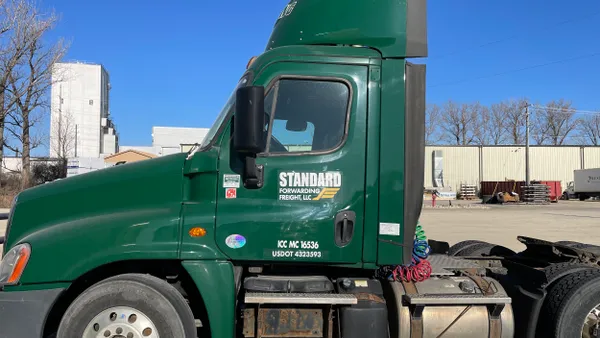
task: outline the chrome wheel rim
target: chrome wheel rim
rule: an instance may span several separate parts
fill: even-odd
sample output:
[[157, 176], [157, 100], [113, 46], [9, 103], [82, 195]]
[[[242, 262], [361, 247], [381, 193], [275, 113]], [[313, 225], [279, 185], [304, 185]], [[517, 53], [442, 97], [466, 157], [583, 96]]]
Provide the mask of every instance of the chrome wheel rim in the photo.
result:
[[593, 338], [597, 337], [600, 333], [600, 304], [593, 309], [588, 313], [584, 321], [581, 332], [581, 338]]
[[109, 308], [101, 312], [92, 319], [87, 325], [81, 338], [159, 338], [158, 330], [152, 320], [142, 312], [134, 308], [123, 306]]

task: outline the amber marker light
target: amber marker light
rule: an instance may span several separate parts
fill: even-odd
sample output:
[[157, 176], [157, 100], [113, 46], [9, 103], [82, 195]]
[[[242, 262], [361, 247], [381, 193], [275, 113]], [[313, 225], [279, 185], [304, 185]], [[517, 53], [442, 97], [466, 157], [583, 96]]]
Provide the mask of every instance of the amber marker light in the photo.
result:
[[207, 232], [204, 228], [200, 227], [193, 227], [188, 232], [191, 237], [201, 237], [205, 236]]

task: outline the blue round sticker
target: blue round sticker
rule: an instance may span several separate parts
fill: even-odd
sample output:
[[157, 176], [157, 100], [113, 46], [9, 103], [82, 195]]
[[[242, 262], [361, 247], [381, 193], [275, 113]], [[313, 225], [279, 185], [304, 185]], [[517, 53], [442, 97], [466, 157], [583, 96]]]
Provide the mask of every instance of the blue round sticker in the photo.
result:
[[242, 248], [246, 243], [246, 239], [244, 236], [237, 234], [233, 234], [229, 236], [228, 236], [225, 241], [227, 246], [233, 249], [235, 249]]

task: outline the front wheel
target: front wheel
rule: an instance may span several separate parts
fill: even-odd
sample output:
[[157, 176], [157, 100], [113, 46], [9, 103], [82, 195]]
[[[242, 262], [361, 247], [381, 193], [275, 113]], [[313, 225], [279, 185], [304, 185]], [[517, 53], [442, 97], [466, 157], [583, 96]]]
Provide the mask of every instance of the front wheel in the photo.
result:
[[57, 334], [57, 338], [95, 338], [99, 337], [122, 338], [147, 338], [168, 337], [197, 338], [194, 316], [184, 298], [176, 289], [166, 282], [153, 276], [138, 274], [126, 274], [107, 279], [94, 285], [82, 293], [68, 308], [61, 321]]

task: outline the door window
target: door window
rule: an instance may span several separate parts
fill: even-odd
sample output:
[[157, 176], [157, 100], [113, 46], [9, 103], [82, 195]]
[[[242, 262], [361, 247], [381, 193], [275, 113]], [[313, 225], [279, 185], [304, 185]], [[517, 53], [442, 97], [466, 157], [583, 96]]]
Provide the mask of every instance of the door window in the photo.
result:
[[265, 99], [265, 109], [267, 113], [267, 121], [271, 121], [270, 131], [267, 146], [267, 153], [291, 153], [324, 152], [335, 149], [344, 141], [350, 101], [350, 87], [345, 83], [340, 81], [324, 80], [290, 79], [281, 79], [271, 90]]

